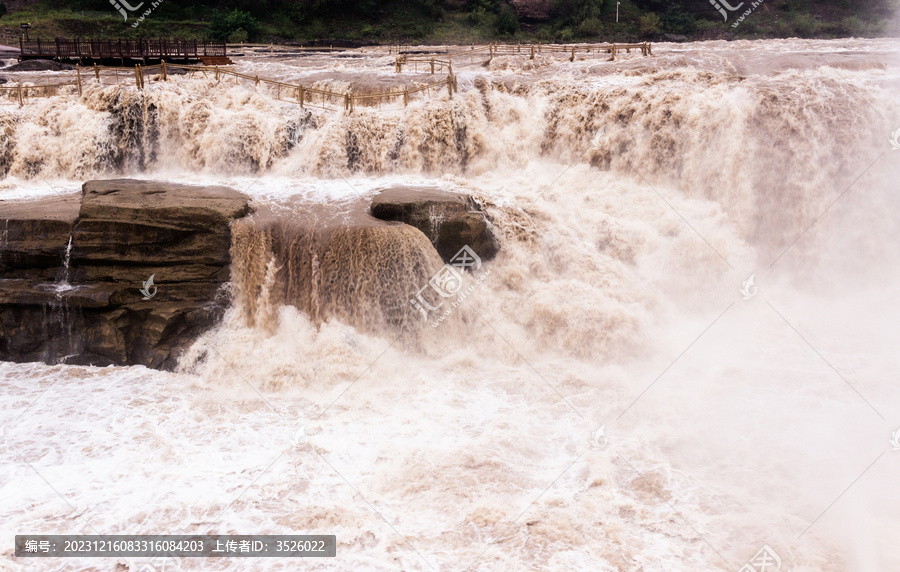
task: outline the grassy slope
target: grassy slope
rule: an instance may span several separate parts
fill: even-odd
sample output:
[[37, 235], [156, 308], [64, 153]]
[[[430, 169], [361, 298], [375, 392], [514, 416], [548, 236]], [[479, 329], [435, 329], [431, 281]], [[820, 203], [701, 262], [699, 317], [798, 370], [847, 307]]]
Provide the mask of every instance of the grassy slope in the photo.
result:
[[[574, 27], [558, 21], [523, 25], [515, 35], [498, 35], [495, 26], [496, 15], [489, 13], [475, 19], [463, 11], [444, 10], [439, 20], [430, 19], [409, 9], [407, 4], [398, 1], [383, 11], [375, 22], [365, 22], [348, 15], [328, 20], [312, 19], [296, 22], [283, 14], [271, 14], [261, 21], [260, 41], [298, 40], [307, 41], [339, 38], [367, 43], [418, 42], [429, 43], [481, 43], [492, 41], [530, 42], [535, 41], [615, 41], [657, 38], [661, 32], [685, 33], [691, 38], [698, 38], [703, 29], [718, 28], [733, 33], [738, 38], [783, 37], [829, 37], [899, 35], [897, 23], [881, 18], [860, 18], [849, 6], [846, 10], [827, 9], [811, 0], [765, 0], [736, 30], [717, 19], [699, 17], [690, 29], [679, 29], [662, 23], [655, 34], [641, 34], [638, 23], [642, 12], [627, 0], [620, 6], [620, 22], [616, 24], [614, 13]], [[85, 12], [51, 7], [49, 3], [39, 2], [0, 17], [0, 30], [10, 39], [20, 33], [21, 22], [30, 22], [33, 26], [29, 36], [50, 39], [57, 37], [97, 37], [112, 38], [157, 37], [206, 38], [210, 14], [203, 15], [203, 19], [183, 20], [167, 18], [163, 8], [147, 17], [137, 29], [131, 27], [132, 18], [127, 23], [110, 7], [109, 11]]]

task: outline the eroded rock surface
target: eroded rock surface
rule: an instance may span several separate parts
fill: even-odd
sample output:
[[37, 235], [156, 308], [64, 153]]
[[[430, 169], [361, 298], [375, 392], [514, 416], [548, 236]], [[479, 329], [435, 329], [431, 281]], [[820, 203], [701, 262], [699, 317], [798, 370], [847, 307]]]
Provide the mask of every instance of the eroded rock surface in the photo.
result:
[[372, 201], [371, 212], [374, 217], [383, 220], [403, 222], [420, 230], [428, 237], [443, 260], [447, 263], [462, 248], [467, 245], [484, 260], [491, 260], [499, 251], [499, 242], [486, 215], [471, 197], [437, 189], [397, 187], [380, 192]]
[[[162, 182], [121, 179], [85, 182], [81, 197], [69, 196], [26, 202], [0, 203], [0, 360], [105, 365], [139, 364], [162, 369], [173, 369], [180, 351], [220, 318], [229, 300], [224, 286], [230, 279], [231, 221], [250, 213], [249, 197], [227, 187], [199, 187]], [[141, 290], [152, 275], [155, 282], [144, 291], [151, 295], [148, 300]]]

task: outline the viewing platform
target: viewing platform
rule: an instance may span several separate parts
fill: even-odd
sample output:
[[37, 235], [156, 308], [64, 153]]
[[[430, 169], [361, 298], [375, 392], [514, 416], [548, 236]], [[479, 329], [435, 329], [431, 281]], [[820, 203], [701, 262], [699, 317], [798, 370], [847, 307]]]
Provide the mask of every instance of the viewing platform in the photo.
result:
[[183, 63], [194, 63], [201, 62], [205, 65], [227, 65], [233, 63], [227, 58], [225, 41], [215, 41], [146, 39], [130, 40], [91, 40], [58, 38], [54, 41], [42, 40], [26, 41], [20, 37], [20, 60], [39, 59], [49, 59], [70, 63], [111, 65], [148, 64], [159, 63], [163, 61]]

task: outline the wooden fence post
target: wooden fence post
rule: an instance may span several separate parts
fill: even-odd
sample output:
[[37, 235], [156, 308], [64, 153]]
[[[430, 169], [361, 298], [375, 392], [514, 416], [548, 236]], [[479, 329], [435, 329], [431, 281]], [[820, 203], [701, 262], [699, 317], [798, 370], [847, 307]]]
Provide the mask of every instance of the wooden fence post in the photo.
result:
[[100, 81], [99, 68], [97, 64], [95, 62], [94, 67], [95, 75], [96, 79], [98, 82]]
[[22, 89], [21, 83], [20, 81], [17, 87], [18, 98], [20, 107], [24, 106], [23, 94]]
[[217, 63], [215, 66], [215, 78], [218, 83], [219, 80], [219, 71]]
[[409, 98], [408, 90], [404, 90], [404, 105], [405, 107], [408, 106]]
[[570, 62], [574, 62], [575, 60], [575, 48], [573, 45], [571, 55]]
[[163, 81], [167, 81], [167, 77], [166, 64], [165, 60], [161, 60], [161, 76]]
[[447, 84], [449, 96], [452, 100], [453, 92], [453, 77], [451, 73], [447, 78]]
[[76, 76], [77, 86], [79, 97], [83, 96], [82, 95], [82, 85], [81, 81], [80, 68], [79, 64], [76, 64]]
[[298, 84], [298, 90], [300, 105], [302, 109], [304, 106], [304, 91], [302, 85], [303, 84]]
[[530, 59], [533, 60], [535, 56], [535, 48], [533, 44], [532, 43], [531, 48]]

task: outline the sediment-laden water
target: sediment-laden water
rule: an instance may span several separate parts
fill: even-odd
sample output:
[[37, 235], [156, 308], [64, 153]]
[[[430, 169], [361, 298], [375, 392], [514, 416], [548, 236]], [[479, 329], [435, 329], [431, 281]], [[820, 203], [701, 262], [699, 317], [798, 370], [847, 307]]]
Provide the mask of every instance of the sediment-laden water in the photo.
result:
[[[897, 192], [900, 155], [888, 141], [900, 125], [900, 44], [890, 40], [772, 41], [657, 45], [652, 58], [626, 54], [618, 62], [501, 56], [488, 64], [454, 62], [460, 90], [343, 114], [303, 108], [234, 82], [178, 75], [140, 91], [87, 85], [84, 98], [35, 100], [22, 109], [0, 106], [0, 200], [75, 193], [85, 179], [124, 176], [229, 185], [254, 197], [258, 218], [235, 224], [233, 249], [233, 304], [223, 322], [187, 351], [176, 374], [130, 368], [1, 363], [3, 464], [0, 479], [0, 569], [57, 570], [67, 563], [12, 558], [12, 537], [24, 533], [182, 534], [203, 533], [337, 534], [338, 558], [303, 562], [309, 570], [738, 570], [766, 544], [781, 558], [783, 571], [866, 572], [900, 570], [900, 504], [895, 493], [900, 457], [888, 441], [900, 424], [898, 273]], [[412, 232], [402, 253], [386, 250], [376, 229], [345, 240], [334, 227], [354, 218], [380, 189], [401, 185], [460, 191], [478, 198], [501, 240], [501, 250], [450, 320], [410, 325], [393, 317], [441, 262], [403, 265], [426, 245]], [[430, 78], [393, 73], [392, 56], [375, 51], [357, 58], [251, 56], [240, 60], [239, 71], [282, 80], [361, 90]], [[289, 560], [182, 560], [184, 570], [297, 569]], [[372, 275], [361, 291], [341, 289], [341, 272]], [[340, 246], [324, 271], [315, 245], [328, 238]], [[71, 570], [113, 570], [116, 561], [69, 562]]]

